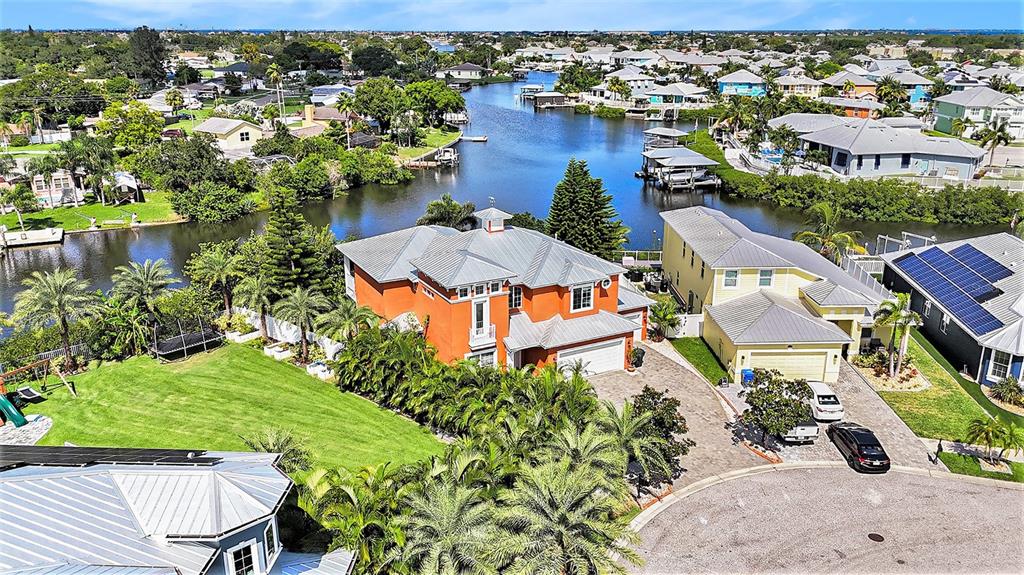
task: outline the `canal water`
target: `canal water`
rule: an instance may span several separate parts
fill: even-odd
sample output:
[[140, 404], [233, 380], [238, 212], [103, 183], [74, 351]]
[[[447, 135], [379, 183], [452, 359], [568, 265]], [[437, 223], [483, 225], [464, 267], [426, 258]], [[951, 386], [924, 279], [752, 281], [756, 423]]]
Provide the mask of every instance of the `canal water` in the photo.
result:
[[[701, 204], [720, 209], [755, 230], [787, 237], [803, 227], [805, 215], [795, 210], [718, 196], [681, 193], [670, 195], [651, 189], [633, 175], [641, 164], [642, 132], [654, 124], [636, 120], [604, 120], [588, 115], [576, 115], [570, 110], [533, 111], [532, 106], [516, 98], [520, 84], [505, 83], [474, 88], [465, 94], [472, 122], [465, 128], [466, 135], [487, 135], [487, 143], [464, 142], [457, 145], [462, 161], [457, 168], [419, 171], [414, 181], [398, 186], [370, 185], [351, 190], [342, 198], [304, 205], [305, 218], [315, 225], [329, 225], [337, 237], [374, 235], [413, 225], [428, 203], [447, 192], [460, 201], [472, 201], [479, 207], [486, 207], [493, 196], [496, 206], [508, 212], [529, 211], [542, 218], [546, 215], [555, 185], [560, 180], [569, 158], [586, 159], [593, 175], [602, 178], [624, 223], [630, 228], [630, 247], [643, 248], [659, 245], [661, 237], [660, 211]], [[22, 280], [33, 271], [72, 267], [96, 288], [108, 290], [114, 268], [133, 260], [165, 258], [179, 277], [184, 264], [200, 243], [247, 236], [251, 230], [262, 230], [267, 214], [258, 212], [232, 222], [217, 224], [190, 223], [68, 235], [62, 246], [14, 250], [0, 260], [0, 311], [9, 312]], [[976, 228], [914, 224], [898, 225], [863, 222], [851, 224], [871, 242], [880, 232], [895, 235], [904, 230], [949, 239], [987, 232]], [[531, 73], [527, 83], [544, 83], [550, 90], [557, 76], [549, 73]]]

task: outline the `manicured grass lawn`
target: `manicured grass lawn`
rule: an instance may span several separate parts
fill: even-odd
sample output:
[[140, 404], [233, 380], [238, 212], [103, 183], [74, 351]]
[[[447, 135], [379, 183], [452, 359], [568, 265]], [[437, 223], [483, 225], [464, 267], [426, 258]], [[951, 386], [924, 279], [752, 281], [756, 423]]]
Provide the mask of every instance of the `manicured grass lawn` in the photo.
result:
[[[212, 112], [212, 108], [202, 108], [197, 110], [183, 110], [181, 113], [193, 115], [195, 119], [194, 125], [198, 125], [208, 118], [209, 118]], [[186, 119], [166, 126], [163, 130], [174, 129], [181, 129], [191, 135], [193, 128], [193, 121], [190, 119]]]
[[15, 154], [19, 152], [36, 151], [48, 151], [57, 147], [58, 143], [43, 143], [39, 144], [31, 144], [27, 146], [22, 146], [18, 147], [12, 146], [8, 146], [6, 153]]
[[446, 131], [436, 128], [427, 128], [423, 146], [399, 149], [399, 157], [404, 160], [415, 158], [430, 152], [437, 148], [445, 146], [455, 141], [462, 135], [462, 131]]
[[671, 340], [673, 347], [697, 369], [709, 382], [716, 383], [723, 377], [727, 377], [727, 373], [702, 338], [698, 337], [684, 337]]
[[953, 376], [942, 367], [936, 359], [921, 346], [917, 333], [908, 346], [915, 359], [915, 365], [929, 380], [931, 387], [923, 391], [911, 392], [878, 392], [881, 396], [904, 422], [919, 436], [940, 439], [964, 439], [970, 420], [986, 416], [985, 410], [961, 387]]
[[416, 461], [442, 452], [442, 445], [427, 430], [354, 394], [342, 393], [332, 385], [311, 377], [298, 367], [273, 360], [256, 348], [230, 343], [223, 348], [176, 363], [162, 364], [147, 356], [133, 358], [122, 363], [107, 363], [73, 378], [80, 397], [73, 398], [61, 387], [44, 402], [33, 406], [26, 411], [52, 416], [55, 425], [40, 443], [59, 446], [66, 441], [82, 445], [248, 451], [240, 437], [269, 427], [291, 430], [301, 440], [315, 458], [325, 465], [353, 468], [391, 461], [401, 464]]
[[[98, 202], [90, 202], [78, 207], [63, 207], [51, 209], [46, 209], [22, 215], [27, 229], [41, 229], [49, 227], [62, 227], [67, 231], [71, 231], [88, 229], [90, 225], [89, 217], [96, 217], [98, 225], [106, 229], [129, 226], [132, 212], [137, 214], [140, 222], [144, 224], [175, 221], [180, 219], [171, 206], [166, 192], [149, 192], [145, 194], [146, 201], [141, 203], [125, 204], [120, 206], [102, 205]], [[17, 214], [13, 212], [0, 217], [0, 222], [12, 230], [20, 229]], [[103, 226], [103, 222], [109, 220], [124, 220], [124, 224]]]
[[959, 474], [1009, 481], [1024, 483], [1024, 464], [1015, 462], [1008, 462], [1012, 470], [1012, 475], [983, 471], [980, 466], [976, 458], [949, 452], [944, 452], [939, 456], [942, 461], [951, 472]]

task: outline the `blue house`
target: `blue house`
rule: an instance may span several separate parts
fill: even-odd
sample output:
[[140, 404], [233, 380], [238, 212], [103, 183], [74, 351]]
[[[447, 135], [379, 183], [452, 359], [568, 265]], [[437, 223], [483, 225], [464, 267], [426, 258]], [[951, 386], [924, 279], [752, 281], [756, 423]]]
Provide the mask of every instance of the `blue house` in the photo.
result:
[[912, 72], [898, 72], [889, 75], [901, 83], [905, 89], [909, 98], [909, 102], [913, 108], [923, 108], [931, 99], [930, 92], [933, 82], [929, 79]]
[[881, 256], [885, 262], [883, 282], [892, 292], [911, 293], [911, 308], [921, 316], [923, 323], [919, 328], [956, 369], [969, 374], [980, 384], [991, 385], [1011, 375], [1021, 381], [1024, 355], [1024, 277], [1015, 274], [1024, 262], [1024, 240], [1007, 233], [990, 235], [895, 252]]
[[283, 549], [277, 515], [293, 483], [276, 465], [280, 454], [188, 451], [182, 450], [17, 446], [3, 446], [0, 456], [0, 529], [5, 544], [0, 545], [0, 574], [79, 573], [118, 575], [276, 575], [286, 573], [312, 575], [348, 575], [354, 562], [352, 552], [340, 550], [325, 554], [293, 554]]
[[763, 79], [755, 74], [746, 70], [739, 70], [718, 78], [718, 86], [720, 94], [725, 95], [750, 96], [763, 96], [766, 92], [766, 85]]

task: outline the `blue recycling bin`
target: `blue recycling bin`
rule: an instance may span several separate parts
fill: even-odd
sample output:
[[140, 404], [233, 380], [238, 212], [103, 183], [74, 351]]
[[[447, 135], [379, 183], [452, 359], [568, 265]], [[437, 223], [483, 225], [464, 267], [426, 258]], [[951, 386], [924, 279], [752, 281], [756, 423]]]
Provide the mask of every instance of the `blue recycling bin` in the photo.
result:
[[754, 383], [754, 369], [742, 369], [741, 372], [741, 382], [745, 385]]

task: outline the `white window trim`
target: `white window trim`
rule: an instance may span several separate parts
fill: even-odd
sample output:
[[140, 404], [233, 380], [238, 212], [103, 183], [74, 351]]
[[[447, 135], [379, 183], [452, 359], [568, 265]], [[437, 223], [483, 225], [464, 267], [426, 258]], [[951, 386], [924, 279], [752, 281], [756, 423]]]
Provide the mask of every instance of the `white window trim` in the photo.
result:
[[[997, 381], [997, 382], [1010, 375], [1010, 371], [1012, 364], [1013, 355], [1009, 353], [993, 349], [989, 362], [989, 367], [987, 377], [990, 381]], [[994, 369], [996, 363], [995, 359], [997, 353], [1003, 353], [1007, 356], [1006, 369], [1006, 373], [1001, 376], [995, 374]]]
[[[758, 274], [758, 287], [772, 287], [774, 284], [774, 269], [759, 269]], [[768, 272], [769, 275], [767, 277], [768, 281], [767, 285], [761, 283], [763, 279], [767, 279], [762, 275], [764, 272]]]
[[948, 325], [950, 320], [950, 316], [943, 312], [940, 319], [940, 323], [939, 330], [944, 334], [948, 334]]
[[[459, 299], [467, 298], [470, 297], [471, 289], [469, 286], [462, 286], [457, 289], [457, 293], [456, 297]], [[463, 294], [463, 290], [465, 290], [465, 294]]]
[[[590, 310], [594, 308], [594, 286], [590, 284], [586, 284], [582, 285], [577, 285], [572, 287], [570, 291], [570, 312], [575, 313]], [[574, 294], [577, 289], [590, 289], [590, 301], [589, 306], [576, 308], [574, 304], [575, 299]]]
[[248, 547], [252, 547], [252, 556], [255, 568], [257, 573], [261, 573], [260, 564], [261, 557], [259, 552], [260, 546], [257, 539], [253, 538], [242, 542], [224, 551], [225, 574], [230, 575], [237, 575], [234, 569], [233, 556], [234, 552]]
[[931, 307], [932, 309], [932, 303], [931, 301], [926, 299], [924, 303], [923, 312], [923, 316], [927, 318], [930, 317]]
[[[275, 562], [283, 548], [280, 543], [279, 534], [276, 517], [272, 517], [265, 530], [264, 531], [264, 545], [266, 564], [265, 571], [269, 571], [271, 567]], [[271, 549], [266, 545], [268, 532], [272, 532], [274, 541], [274, 549]]]
[[509, 303], [510, 301], [509, 309], [522, 309], [522, 298], [523, 294], [522, 290], [522, 286], [510, 286], [509, 293]]
[[[723, 289], [737, 289], [739, 286], [739, 270], [725, 270], [723, 274], [723, 283], [722, 285]], [[729, 274], [731, 273], [737, 274], [732, 278], [735, 282], [734, 286], [727, 283], [730, 279]]]
[[490, 354], [493, 354], [494, 359], [493, 363], [487, 364], [482, 363], [479, 365], [486, 365], [497, 366], [497, 348], [493, 347], [477, 351], [473, 351], [468, 353], [464, 355], [464, 359], [471, 360], [478, 357]]

